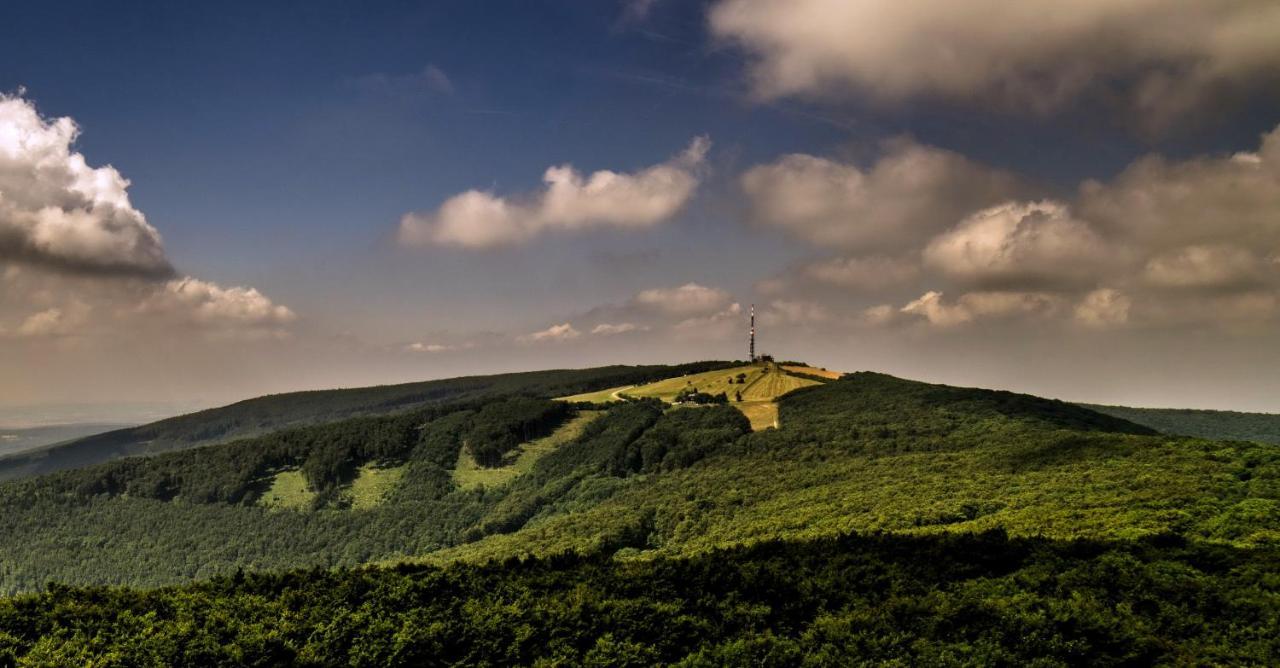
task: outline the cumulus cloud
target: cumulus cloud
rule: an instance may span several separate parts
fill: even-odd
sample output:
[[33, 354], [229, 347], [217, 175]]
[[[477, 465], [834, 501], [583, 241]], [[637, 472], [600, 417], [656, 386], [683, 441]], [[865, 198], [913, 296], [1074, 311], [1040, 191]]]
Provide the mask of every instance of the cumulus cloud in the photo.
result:
[[196, 326], [220, 336], [282, 336], [295, 315], [286, 307], [276, 304], [252, 287], [225, 287], [190, 277], [178, 278], [164, 251], [159, 233], [131, 203], [127, 191], [130, 184], [113, 166], [90, 167], [87, 158], [73, 148], [80, 131], [72, 118], [46, 118], [24, 97], [0, 95], [0, 250], [5, 288], [0, 294], [0, 318], [13, 324], [9, 336], [29, 339], [71, 337], [86, 341], [127, 331], [132, 338], [163, 337], [177, 327]]
[[685, 339], [712, 340], [722, 340], [738, 332], [744, 331], [743, 309], [739, 303], [734, 302], [717, 312], [706, 315], [700, 315], [687, 318], [678, 322], [670, 329], [678, 338]]
[[571, 323], [567, 322], [551, 326], [546, 329], [531, 333], [518, 337], [518, 341], [524, 343], [533, 343], [566, 341], [578, 338], [581, 334], [578, 330], [573, 327]]
[[1051, 294], [1034, 292], [1010, 291], [984, 291], [965, 293], [953, 303], [946, 302], [940, 292], [930, 291], [899, 309], [901, 313], [923, 317], [932, 325], [943, 327], [952, 327], [969, 323], [982, 319], [1011, 317], [1021, 315], [1053, 316], [1061, 307], [1061, 298]]
[[283, 305], [277, 305], [254, 288], [246, 287], [225, 288], [214, 283], [188, 277], [167, 282], [162, 290], [143, 305], [143, 310], [180, 313], [196, 322], [205, 323], [230, 323], [260, 325], [279, 325], [291, 322], [297, 317], [292, 311]]
[[956, 153], [901, 139], [886, 143], [884, 155], [869, 168], [804, 154], [788, 155], [771, 164], [753, 167], [741, 177], [741, 185], [750, 203], [750, 220], [758, 225], [777, 228], [820, 247], [864, 253], [891, 253], [913, 247], [975, 210], [1014, 197], [1026, 190], [1013, 175], [973, 162]]
[[952, 326], [966, 323], [972, 320], [972, 314], [966, 309], [957, 305], [949, 305], [944, 302], [942, 293], [935, 291], [930, 291], [900, 308], [901, 313], [922, 316], [933, 324], [941, 326]]
[[1002, 0], [903, 2], [888, 0], [721, 0], [709, 13], [711, 32], [744, 48], [753, 58], [752, 78], [758, 95], [767, 98], [791, 95], [828, 95], [831, 91], [852, 90], [887, 104], [918, 97], [936, 98], [1039, 114], [1055, 111], [1082, 98], [1115, 99], [1145, 117], [1146, 124], [1165, 123], [1226, 92], [1273, 80], [1280, 69], [1280, 6], [1271, 0], [1196, 1], [1192, 0], [1081, 0], [1066, 3], [1049, 0], [1006, 2]]
[[1084, 222], [1072, 217], [1066, 204], [1049, 200], [1037, 202], [1009, 202], [976, 212], [963, 219], [954, 228], [931, 241], [922, 253], [926, 264], [962, 284], [989, 287], [1019, 287], [1086, 283], [1096, 278], [1098, 270], [1108, 264], [1111, 252], [1107, 244]]
[[864, 308], [860, 315], [859, 321], [863, 324], [877, 327], [890, 325], [898, 319], [900, 310], [895, 308], [890, 304], [880, 304]]
[[1280, 131], [1279, 127], [1263, 136], [1259, 151], [1216, 157], [1201, 157], [1176, 161], [1153, 155], [1137, 160], [1109, 183], [1093, 180], [1082, 185], [1080, 196], [1080, 211], [1084, 216], [1138, 244], [1156, 251], [1199, 245], [1227, 244], [1273, 252], [1280, 246], [1280, 161]]
[[[756, 288], [769, 298], [796, 301], [833, 298], [829, 285], [869, 298], [856, 321], [884, 325], [915, 317], [946, 327], [982, 319], [1056, 316], [1092, 328], [1182, 325], [1211, 326], [1267, 322], [1276, 316], [1280, 292], [1280, 130], [1265, 133], [1256, 150], [1175, 160], [1155, 155], [1139, 158], [1111, 180], [1087, 180], [1071, 200], [1004, 199], [958, 213], [948, 222], [917, 226], [905, 235], [905, 224], [884, 226], [894, 252], [868, 252], [803, 261], [786, 274], [760, 282]], [[787, 222], [815, 221], [795, 226], [812, 241], [860, 246], [838, 229], [842, 215], [809, 215], [833, 181], [825, 170], [786, 172], [801, 182], [774, 189], [794, 191], [798, 209]], [[887, 307], [905, 297], [902, 291], [917, 284], [928, 291], [899, 310]], [[874, 220], [876, 211], [847, 215], [847, 219]], [[942, 292], [961, 296], [944, 301]]]
[[1224, 290], [1259, 287], [1263, 282], [1268, 271], [1264, 261], [1249, 250], [1231, 245], [1194, 245], [1152, 257], [1146, 264], [1142, 276], [1148, 284], [1158, 287], [1169, 288]]
[[692, 282], [673, 288], [657, 288], [642, 290], [632, 298], [631, 303], [644, 309], [652, 310], [671, 315], [684, 316], [703, 314], [721, 309], [731, 301], [731, 296], [723, 290]]
[[693, 282], [673, 287], [658, 287], [641, 290], [623, 301], [597, 306], [584, 312], [567, 316], [564, 322], [541, 331], [515, 337], [519, 343], [553, 340], [566, 340], [587, 336], [597, 339], [651, 332], [657, 337], [672, 337], [684, 340], [696, 339], [706, 341], [722, 339], [732, 331], [742, 330], [746, 327], [742, 308], [727, 291]]
[[1128, 297], [1119, 291], [1111, 288], [1101, 288], [1088, 293], [1074, 309], [1074, 319], [1088, 327], [1102, 329], [1124, 325], [1128, 321], [1132, 302]]
[[86, 321], [89, 311], [89, 307], [81, 302], [72, 302], [66, 306], [49, 308], [32, 314], [25, 318], [16, 331], [16, 336], [24, 338], [58, 338], [72, 335]]
[[148, 224], [143, 214], [131, 205], [127, 192], [129, 182], [113, 166], [90, 167], [85, 157], [72, 148], [80, 130], [71, 118], [46, 119], [40, 115], [32, 102], [20, 97], [0, 95], [0, 258], [71, 272], [93, 274], [122, 274], [163, 278], [173, 273], [157, 230]]
[[215, 337], [242, 339], [283, 338], [289, 336], [289, 327], [297, 317], [288, 307], [277, 304], [254, 288], [241, 286], [227, 287], [190, 277], [186, 277], [145, 288], [140, 303], [134, 308], [121, 310], [125, 316], [131, 313], [173, 326], [197, 328]]
[[406, 246], [442, 245], [478, 249], [523, 243], [549, 231], [568, 231], [602, 227], [639, 229], [651, 227], [671, 218], [687, 204], [699, 184], [710, 142], [706, 137], [696, 137], [684, 151], [670, 160], [632, 173], [620, 173], [602, 169], [585, 176], [570, 165], [552, 166], [543, 175], [544, 187], [536, 193], [518, 197], [503, 197], [487, 191], [472, 190], [451, 197], [433, 212], [405, 214], [400, 221], [399, 241]]
[[405, 352], [435, 354], [468, 350], [472, 349], [477, 346], [473, 343], [469, 342], [457, 344], [431, 343], [425, 342], [413, 342], [404, 346]]
[[591, 329], [591, 334], [599, 336], [611, 336], [639, 331], [646, 331], [650, 327], [627, 322], [621, 323], [602, 323], [595, 326]]

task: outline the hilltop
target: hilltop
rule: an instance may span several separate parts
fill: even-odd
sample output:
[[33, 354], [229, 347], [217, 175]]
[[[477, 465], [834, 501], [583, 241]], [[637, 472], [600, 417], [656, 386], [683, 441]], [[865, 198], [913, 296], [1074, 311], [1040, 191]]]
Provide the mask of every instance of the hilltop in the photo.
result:
[[639, 398], [655, 398], [667, 402], [692, 403], [722, 400], [740, 410], [750, 421], [754, 430], [778, 426], [776, 399], [793, 390], [837, 379], [842, 375], [802, 364], [779, 364], [761, 361], [742, 365], [682, 375], [646, 384], [623, 386], [561, 398], [571, 402], [597, 402], [606, 403]]

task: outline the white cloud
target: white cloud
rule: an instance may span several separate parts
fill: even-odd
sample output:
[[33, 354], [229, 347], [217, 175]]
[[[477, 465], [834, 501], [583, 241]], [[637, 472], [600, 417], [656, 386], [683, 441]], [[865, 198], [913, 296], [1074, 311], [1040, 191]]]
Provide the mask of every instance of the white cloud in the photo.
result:
[[567, 322], [560, 324], [551, 326], [546, 329], [518, 337], [518, 341], [525, 343], [554, 342], [559, 341], [566, 341], [578, 338], [582, 334], [569, 323]]
[[1152, 257], [1145, 265], [1142, 278], [1149, 284], [1157, 287], [1174, 288], [1192, 288], [1225, 290], [1257, 287], [1263, 282], [1267, 269], [1262, 260], [1249, 250], [1231, 245], [1194, 245]]
[[721, 309], [731, 301], [731, 296], [721, 289], [704, 286], [694, 282], [690, 282], [675, 288], [657, 288], [644, 290], [636, 294], [631, 301], [635, 305], [646, 309], [677, 316], [683, 316], [704, 314]]
[[[945, 326], [987, 318], [1059, 316], [1092, 327], [1168, 325], [1214, 327], [1231, 323], [1265, 323], [1275, 315], [1280, 291], [1280, 130], [1265, 134], [1256, 150], [1176, 160], [1155, 156], [1141, 157], [1110, 181], [1086, 181], [1072, 201], [1006, 199], [945, 217], [942, 213], [902, 216], [889, 209], [851, 204], [867, 190], [868, 176], [892, 161], [892, 153], [868, 172], [806, 156], [800, 162], [821, 167], [780, 169], [789, 159], [753, 171], [764, 194], [757, 213], [811, 241], [862, 250], [864, 254], [803, 260], [784, 274], [757, 283], [757, 291], [771, 299], [810, 301], [836, 298], [821, 286], [841, 286], [871, 299], [854, 307], [855, 321], [884, 325], [912, 315]], [[900, 310], [885, 308], [903, 297], [902, 290], [917, 283], [929, 291]], [[884, 232], [874, 243], [849, 234], [847, 220]], [[1041, 295], [1044, 299], [1005, 301], [1005, 313], [990, 294]], [[937, 213], [949, 207], [912, 204]], [[892, 183], [931, 182], [901, 177]], [[941, 292], [962, 296], [945, 302]], [[895, 222], [877, 225], [877, 215]], [[920, 219], [934, 220], [930, 225], [913, 224]], [[886, 170], [902, 175], [917, 170]]]
[[897, 320], [900, 310], [895, 308], [889, 304], [880, 304], [865, 308], [861, 313], [860, 321], [864, 323], [873, 326], [885, 326], [890, 324]]
[[741, 305], [735, 302], [717, 312], [707, 315], [701, 315], [687, 318], [676, 323], [672, 328], [673, 333], [680, 339], [712, 340], [722, 340], [731, 336], [735, 333], [741, 332], [745, 334], [746, 326]]
[[900, 309], [901, 313], [923, 317], [932, 325], [945, 328], [961, 325], [988, 318], [1001, 318], [1024, 315], [1050, 316], [1060, 310], [1061, 298], [1046, 293], [1014, 291], [985, 291], [965, 293], [951, 305], [944, 301], [942, 292], [930, 291]]
[[591, 335], [606, 336], [610, 336], [639, 331], [646, 331], [650, 327], [637, 325], [629, 322], [621, 323], [602, 323], [593, 327], [591, 331]]
[[127, 191], [129, 183], [114, 167], [89, 168], [85, 157], [71, 148], [80, 130], [71, 118], [44, 119], [29, 100], [0, 94], [0, 258], [79, 273], [120, 273], [154, 277], [172, 274], [159, 234], [130, 203]]
[[1280, 248], [1280, 166], [1280, 131], [1279, 127], [1264, 136], [1259, 151], [1236, 156], [1202, 157], [1174, 162], [1158, 156], [1150, 156], [1137, 160], [1110, 182], [1088, 181], [1081, 188], [1079, 212], [1090, 220], [1152, 251], [1171, 250], [1194, 245], [1228, 245], [1272, 251]]
[[474, 348], [474, 344], [469, 343], [459, 344], [448, 344], [417, 342], [413, 342], [404, 347], [405, 352], [434, 354], [467, 350]]
[[226, 287], [189, 277], [176, 280], [157, 231], [131, 203], [127, 191], [130, 184], [113, 166], [93, 167], [73, 147], [80, 130], [71, 118], [43, 119], [32, 102], [21, 97], [0, 95], [0, 256], [6, 288], [0, 295], [0, 316], [10, 318], [35, 308], [11, 333], [27, 339], [74, 336], [85, 341], [121, 333], [133, 338], [162, 338], [176, 326], [186, 329], [194, 325], [221, 336], [282, 336], [295, 314], [249, 287]]
[[931, 97], [1033, 113], [1053, 112], [1083, 97], [1118, 98], [1126, 106], [1145, 115], [1146, 123], [1163, 123], [1219, 96], [1220, 91], [1273, 80], [1280, 67], [1280, 6], [1271, 0], [1198, 1], [1194, 0], [1026, 0], [1020, 3], [995, 0], [901, 2], [890, 0], [722, 0], [709, 12], [712, 33], [743, 46], [753, 57], [753, 81], [758, 94], [767, 98], [797, 94], [819, 96], [850, 89], [887, 104], [917, 97]]
[[542, 190], [524, 197], [508, 198], [484, 191], [471, 190], [449, 198], [434, 212], [405, 214], [400, 221], [399, 241], [408, 246], [444, 245], [468, 248], [487, 248], [526, 242], [545, 232], [607, 227], [638, 229], [651, 227], [671, 218], [691, 199], [701, 179], [700, 173], [710, 146], [708, 138], [698, 136], [682, 153], [668, 161], [630, 174], [601, 170], [585, 176], [569, 165], [552, 166], [544, 173]]
[[1128, 322], [1130, 310], [1132, 305], [1130, 298], [1117, 290], [1110, 288], [1100, 288], [1087, 294], [1075, 308], [1073, 313], [1076, 320], [1086, 326], [1099, 329], [1109, 328], [1123, 325]]
[[1019, 195], [1023, 189], [1012, 175], [975, 163], [955, 153], [905, 140], [887, 142], [884, 155], [869, 169], [814, 156], [799, 154], [785, 156], [774, 163], [754, 167], [741, 176], [741, 184], [750, 204], [750, 218], [756, 225], [775, 227], [817, 246], [866, 253], [895, 252], [918, 245], [974, 210]]
[[221, 334], [256, 336], [265, 335], [282, 336], [287, 332], [283, 329], [297, 318], [288, 307], [278, 305], [254, 288], [246, 287], [225, 288], [214, 283], [189, 277], [165, 282], [138, 306], [138, 312], [182, 323], [200, 326]]
[[85, 323], [89, 313], [89, 307], [81, 302], [72, 302], [64, 307], [52, 307], [32, 314], [25, 318], [16, 331], [17, 336], [27, 338], [54, 338], [72, 335], [80, 327]]
[[1096, 278], [1099, 270], [1109, 264], [1111, 251], [1106, 243], [1084, 222], [1072, 217], [1066, 204], [1047, 200], [1039, 202], [1009, 202], [971, 214], [950, 231], [931, 241], [922, 254], [926, 264], [952, 279], [966, 285], [1018, 287], [1086, 283]]
[[974, 316], [965, 309], [955, 305], [948, 305], [943, 302], [942, 293], [935, 291], [929, 291], [901, 308], [902, 313], [921, 316], [925, 318], [932, 324], [947, 327], [966, 323], [971, 321]]

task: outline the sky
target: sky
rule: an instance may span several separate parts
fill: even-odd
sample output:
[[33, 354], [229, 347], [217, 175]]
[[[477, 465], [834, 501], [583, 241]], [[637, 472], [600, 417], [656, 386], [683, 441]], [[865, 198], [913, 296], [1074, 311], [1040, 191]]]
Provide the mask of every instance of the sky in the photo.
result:
[[549, 0], [545, 2], [29, 2], [6, 10], [0, 38], [0, 414], [116, 418], [214, 405], [271, 392], [390, 383], [498, 371], [746, 357], [746, 313], [756, 305], [762, 351], [834, 369], [881, 371], [929, 381], [1010, 389], [1078, 401], [1280, 412], [1280, 7], [1270, 0], [1132, 0], [920, 2], [819, 0]]

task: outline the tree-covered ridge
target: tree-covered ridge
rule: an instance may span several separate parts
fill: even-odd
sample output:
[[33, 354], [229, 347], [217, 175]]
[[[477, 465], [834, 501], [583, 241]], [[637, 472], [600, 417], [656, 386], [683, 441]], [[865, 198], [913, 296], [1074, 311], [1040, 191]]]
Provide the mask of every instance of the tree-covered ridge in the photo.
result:
[[1065, 402], [1010, 392], [921, 383], [872, 372], [856, 372], [832, 383], [795, 390], [779, 405], [783, 423], [793, 427], [794, 439], [859, 447], [869, 441], [894, 450], [927, 450], [951, 447], [947, 444], [997, 438], [1017, 432], [1062, 430], [1149, 435], [1157, 434], [1156, 430]]
[[1248, 440], [1276, 444], [1280, 444], [1280, 414], [1192, 409], [1134, 408], [1130, 407], [1080, 404], [1088, 409], [1149, 427], [1162, 433], [1220, 440]]
[[271, 473], [286, 468], [300, 468], [311, 490], [323, 501], [333, 499], [339, 486], [351, 481], [358, 467], [367, 463], [402, 464], [412, 459], [427, 461], [439, 468], [451, 466], [464, 442], [473, 452], [502, 454], [524, 441], [546, 434], [570, 415], [572, 408], [563, 402], [525, 397], [512, 397], [431, 407], [385, 417], [359, 417], [328, 424], [282, 430], [269, 435], [150, 457], [133, 457], [10, 484], [11, 494], [85, 501], [91, 498], [121, 496], [190, 503], [251, 504], [263, 491], [263, 484]]
[[678, 365], [627, 366], [621, 365], [579, 370], [556, 370], [456, 378], [396, 385], [348, 389], [297, 392], [265, 396], [131, 428], [117, 430], [34, 451], [0, 459], [0, 481], [85, 466], [129, 456], [155, 454], [257, 435], [289, 427], [331, 422], [348, 417], [399, 412], [434, 403], [452, 402], [517, 393], [543, 397], [563, 396], [626, 384], [646, 383], [665, 378], [732, 366], [725, 362], [700, 362]]
[[[547, 400], [514, 397], [429, 407], [435, 414], [394, 426], [410, 413], [341, 422], [331, 432], [312, 426], [255, 439], [243, 455], [257, 458], [277, 439], [307, 457], [329, 451], [339, 473], [362, 461], [400, 463], [399, 482], [376, 507], [344, 509], [341, 493], [322, 498], [314, 511], [271, 511], [251, 504], [252, 485], [243, 496], [151, 495], [128, 492], [128, 485], [169, 477], [203, 486], [217, 475], [170, 476], [174, 467], [214, 462], [231, 444], [0, 485], [0, 592], [30, 591], [51, 580], [73, 583], [161, 585], [234, 572], [236, 568], [274, 569], [427, 559], [441, 563], [604, 549], [649, 558], [688, 556], [732, 545], [870, 531], [928, 534], [1003, 529], [1013, 535], [1120, 540], [1170, 532], [1198, 541], [1247, 546], [1280, 544], [1280, 453], [1272, 446], [1168, 437], [1073, 406], [1005, 393], [934, 386], [873, 374], [857, 375], [783, 396], [782, 428], [750, 433], [732, 407], [672, 408], [654, 399], [616, 404], [518, 475], [493, 488], [460, 489], [450, 470], [486, 406], [513, 426], [556, 406]], [[115, 488], [81, 493], [84, 484], [106, 479]], [[377, 426], [392, 438], [373, 438], [360, 429]], [[253, 481], [256, 474], [245, 473], [231, 482]]]
[[1209, 441], [1154, 435], [1151, 430], [1067, 404], [1007, 393], [927, 385], [876, 374], [853, 374], [842, 380], [793, 392], [782, 399], [783, 427], [740, 437], [695, 464], [621, 488], [586, 509], [545, 517], [527, 531], [490, 536], [428, 556], [441, 564], [456, 558], [483, 560], [513, 554], [553, 554], [644, 527], [645, 538], [635, 548], [647, 553], [685, 555], [722, 546], [781, 537], [811, 537], [854, 530], [926, 533], [1003, 529], [1015, 534], [1123, 539], [1165, 532], [1177, 532], [1197, 539], [1245, 545], [1280, 545], [1280, 451], [1265, 444]]
[[1146, 665], [1269, 665], [1280, 652], [1280, 581], [1276, 576], [1280, 552], [1198, 543], [1165, 534], [1138, 541], [1056, 541], [995, 533], [919, 536], [849, 534], [805, 541], [771, 541], [677, 559], [617, 560], [613, 543], [586, 554], [561, 554], [542, 559], [509, 559], [477, 565], [238, 574], [201, 584], [152, 591], [56, 587], [44, 593], [0, 601], [0, 665], [45, 666], [402, 666], [447, 665], [721, 666], [952, 665], [997, 666]]
[[[454, 405], [384, 418], [360, 418], [339, 423], [331, 430], [311, 426], [235, 443], [146, 458], [137, 458], [0, 485], [0, 593], [37, 589], [48, 581], [158, 585], [231, 572], [238, 567], [281, 569], [300, 566], [349, 566], [428, 553], [489, 534], [516, 531], [538, 516], [590, 507], [625, 482], [607, 469], [619, 452], [657, 423], [681, 418], [655, 400], [620, 404], [586, 426], [579, 437], [540, 458], [529, 473], [498, 489], [459, 490], [449, 471], [464, 443], [519, 428], [534, 437], [554, 424], [533, 419], [558, 420], [575, 410], [564, 402], [514, 397], [472, 406]], [[283, 461], [275, 457], [303, 457], [301, 466], [318, 486], [317, 509], [308, 512], [272, 511], [251, 504], [262, 476]], [[342, 476], [316, 475], [318, 471], [350, 470], [361, 459], [384, 461], [403, 456], [403, 475], [384, 503], [367, 510], [342, 509], [340, 490]], [[681, 461], [691, 462], [705, 450], [681, 453]], [[722, 408], [731, 420], [743, 420], [733, 409]], [[424, 412], [439, 413], [415, 427]]]

